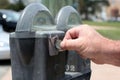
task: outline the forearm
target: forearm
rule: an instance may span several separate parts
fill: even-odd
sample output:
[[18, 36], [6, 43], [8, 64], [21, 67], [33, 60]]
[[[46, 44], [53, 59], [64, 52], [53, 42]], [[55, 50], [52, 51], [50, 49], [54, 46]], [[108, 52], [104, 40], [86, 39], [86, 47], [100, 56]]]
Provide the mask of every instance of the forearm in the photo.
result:
[[111, 40], [107, 39], [105, 43], [103, 43], [104, 45], [103, 49], [104, 48], [102, 51], [102, 53], [104, 57], [104, 62], [108, 64], [117, 65], [115, 66], [120, 66], [120, 41]]
[[82, 25], [79, 27], [75, 27], [67, 31], [65, 36], [62, 42], [61, 43], [61, 48], [65, 49], [66, 50], [75, 50], [80, 56], [84, 58], [88, 58], [92, 60], [94, 62], [98, 64], [102, 64], [107, 63], [105, 64], [110, 64], [118, 66], [120, 66], [120, 41], [111, 40], [106, 38], [102, 36], [91, 27], [90, 27], [87, 25]]

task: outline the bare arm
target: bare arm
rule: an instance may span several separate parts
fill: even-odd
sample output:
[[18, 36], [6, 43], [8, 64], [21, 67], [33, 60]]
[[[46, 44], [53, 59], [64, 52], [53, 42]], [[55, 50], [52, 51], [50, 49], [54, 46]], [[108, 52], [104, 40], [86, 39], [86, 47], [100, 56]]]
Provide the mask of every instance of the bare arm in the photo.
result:
[[[106, 56], [105, 59], [104, 63], [112, 64], [113, 65], [120, 66], [120, 41], [117, 41], [108, 39], [104, 45], [103, 46], [104, 49], [102, 51], [104, 56]], [[106, 45], [105, 46], [105, 44], [106, 44]]]
[[76, 27], [69, 30], [67, 32], [62, 42], [61, 43], [61, 47], [66, 50], [74, 50], [78, 52], [82, 57], [91, 59], [94, 62], [98, 64], [110, 64], [118, 66], [120, 66], [120, 41], [111, 40], [107, 38], [104, 37], [97, 32], [91, 27], [90, 27], [87, 25], [82, 25], [77, 27]]

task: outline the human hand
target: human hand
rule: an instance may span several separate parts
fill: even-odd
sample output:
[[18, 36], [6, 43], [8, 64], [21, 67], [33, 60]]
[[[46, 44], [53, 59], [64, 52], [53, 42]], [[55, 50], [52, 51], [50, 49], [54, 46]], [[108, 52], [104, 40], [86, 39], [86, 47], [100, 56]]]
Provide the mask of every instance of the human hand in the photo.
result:
[[61, 48], [65, 50], [73, 50], [77, 51], [78, 54], [81, 54], [79, 55], [85, 58], [88, 58], [95, 62], [96, 63], [103, 64], [105, 62], [103, 58], [104, 58], [104, 56], [102, 52], [103, 47], [106, 46], [103, 44], [107, 42], [107, 39], [106, 38], [102, 36], [91, 27], [87, 25], [81, 25], [77, 27], [75, 27], [67, 31], [65, 36], [63, 40], [60, 45], [61, 45]]

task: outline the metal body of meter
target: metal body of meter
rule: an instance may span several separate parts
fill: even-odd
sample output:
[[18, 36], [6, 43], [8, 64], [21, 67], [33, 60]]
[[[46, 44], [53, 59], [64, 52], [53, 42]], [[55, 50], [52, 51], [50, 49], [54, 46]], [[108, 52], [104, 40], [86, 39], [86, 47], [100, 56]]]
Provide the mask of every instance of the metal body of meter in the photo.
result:
[[[17, 24], [17, 27], [15, 32], [10, 34], [10, 45], [11, 53], [12, 73], [12, 80], [89, 80], [90, 78], [90, 67], [89, 62], [87, 62], [79, 57], [78, 56], [74, 51], [65, 51], [61, 50], [59, 46], [60, 42], [63, 38], [65, 34], [65, 30], [66, 32], [70, 27], [71, 29], [71, 25], [76, 25], [80, 24], [80, 18], [78, 18], [79, 14], [72, 8], [73, 7], [67, 6], [62, 9], [61, 10], [56, 18], [56, 24], [50, 12], [44, 5], [37, 3], [33, 3], [26, 7], [21, 16]], [[68, 11], [69, 9], [68, 15], [63, 11], [67, 9]], [[78, 21], [74, 24], [74, 20]], [[72, 23], [73, 21], [73, 24], [68, 25], [70, 24], [68, 22]], [[64, 21], [68, 20], [67, 23]], [[64, 15], [63, 17], [61, 16]], [[73, 61], [71, 60], [74, 59]]]

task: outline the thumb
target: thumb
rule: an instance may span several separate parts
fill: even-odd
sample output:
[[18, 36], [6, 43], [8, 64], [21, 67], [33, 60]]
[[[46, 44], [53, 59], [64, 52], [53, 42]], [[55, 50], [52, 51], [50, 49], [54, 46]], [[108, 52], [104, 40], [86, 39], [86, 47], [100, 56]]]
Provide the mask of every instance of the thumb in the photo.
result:
[[77, 39], [67, 39], [69, 40], [65, 39], [60, 43], [61, 48], [64, 50], [76, 50], [78, 45], [79, 44]]

